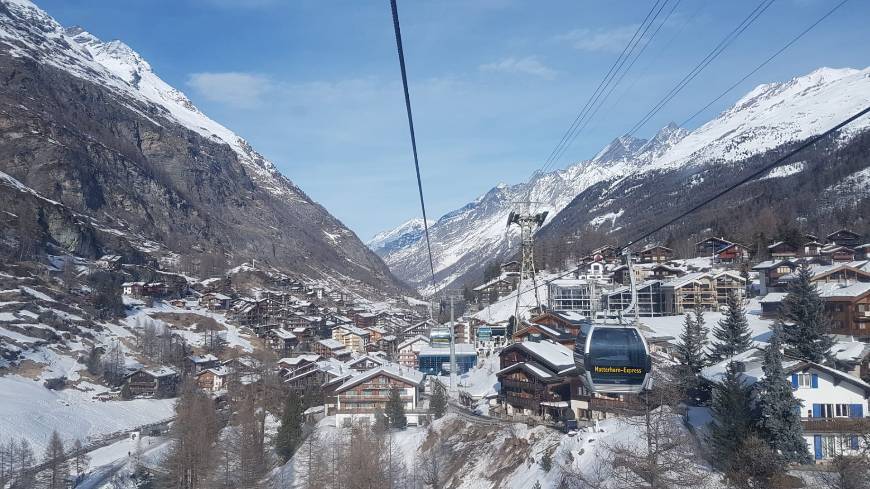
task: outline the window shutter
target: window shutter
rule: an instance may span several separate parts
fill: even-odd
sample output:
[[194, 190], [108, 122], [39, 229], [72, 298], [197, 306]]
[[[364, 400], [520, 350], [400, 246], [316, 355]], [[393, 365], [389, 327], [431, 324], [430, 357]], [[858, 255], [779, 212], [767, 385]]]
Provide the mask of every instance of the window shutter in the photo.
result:
[[823, 457], [822, 448], [822, 439], [821, 435], [814, 435], [814, 445], [815, 459], [820, 461]]
[[815, 403], [814, 403], [812, 408], [813, 418], [821, 418], [822, 416], [821, 414], [822, 408], [821, 404]]
[[849, 416], [852, 418], [862, 418], [863, 416], [863, 405], [861, 404], [851, 404], [850, 407], [850, 412]]
[[798, 389], [799, 384], [798, 383], [798, 376], [796, 373], [792, 373], [791, 376], [791, 380], [792, 388], [794, 389]]
[[859, 442], [859, 437], [856, 435], [851, 435], [851, 449], [856, 450], [860, 449]]
[[814, 373], [812, 374], [811, 375], [811, 387], [815, 389], [818, 388], [818, 375]]

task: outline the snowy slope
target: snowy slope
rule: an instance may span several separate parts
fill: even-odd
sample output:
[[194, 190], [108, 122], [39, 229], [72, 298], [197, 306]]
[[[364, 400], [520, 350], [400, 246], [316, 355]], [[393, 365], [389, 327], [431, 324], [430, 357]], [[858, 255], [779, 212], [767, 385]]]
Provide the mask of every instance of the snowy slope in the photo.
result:
[[[516, 252], [516, 236], [505, 231], [506, 217], [513, 207], [512, 202], [527, 199], [542, 202], [537, 210], [549, 210], [551, 218], [587, 188], [600, 182], [617, 180], [628, 175], [671, 170], [688, 166], [736, 162], [790, 142], [802, 140], [826, 130], [870, 104], [870, 70], [821, 68], [811, 73], [782, 83], [771, 83], [758, 86], [717, 117], [691, 132], [673, 125], [665, 126], [650, 142], [625, 136], [615, 140], [590, 160], [580, 162], [565, 169], [534, 176], [530, 182], [511, 186], [501, 184], [460, 209], [446, 214], [430, 228], [436, 269], [441, 286], [447, 286], [459, 279], [470, 283], [486, 262]], [[404, 246], [377, 251], [395, 274], [408, 282], [423, 286], [427, 264], [424, 244], [419, 239]], [[844, 140], [869, 126], [870, 118], [862, 118], [846, 128], [841, 136]], [[590, 223], [608, 230], [619, 226], [619, 214]], [[780, 172], [769, 175], [773, 178], [783, 176]]]
[[[425, 231], [424, 226], [424, 222], [422, 218], [412, 218], [394, 229], [378, 233], [370, 240], [366, 244], [370, 249], [386, 251], [397, 247], [401, 247], [408, 243], [414, 242], [422, 237]], [[429, 220], [427, 224], [430, 226], [434, 225], [435, 221]]]

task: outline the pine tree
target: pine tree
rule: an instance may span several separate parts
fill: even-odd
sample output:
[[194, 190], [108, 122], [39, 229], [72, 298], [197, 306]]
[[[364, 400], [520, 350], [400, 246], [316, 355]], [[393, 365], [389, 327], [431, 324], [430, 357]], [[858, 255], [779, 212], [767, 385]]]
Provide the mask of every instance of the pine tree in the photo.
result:
[[275, 440], [276, 450], [285, 462], [290, 459], [302, 441], [302, 423], [303, 419], [302, 401], [296, 393], [292, 393], [286, 400], [280, 426]]
[[684, 323], [684, 327], [680, 337], [681, 342], [677, 346], [677, 350], [682, 359], [682, 363], [693, 375], [697, 375], [706, 364], [706, 354], [705, 349], [708, 342], [707, 337], [707, 331], [703, 324], [703, 314], [697, 311], [695, 320], [688, 312], [685, 316]]
[[386, 405], [386, 414], [390, 421], [390, 425], [394, 428], [403, 429], [407, 426], [407, 419], [405, 413], [404, 401], [402, 401], [400, 391], [398, 387], [394, 386], [391, 389], [389, 399]]
[[824, 302], [816, 286], [812, 281], [812, 273], [810, 268], [807, 264], [803, 264], [798, 269], [797, 280], [790, 285], [788, 294], [782, 303], [781, 312], [784, 320], [782, 341], [787, 345], [787, 353], [802, 359], [818, 363], [824, 362], [833, 343], [831, 337], [827, 334], [830, 328], [830, 321], [824, 309]]
[[430, 412], [436, 420], [440, 418], [447, 412], [447, 398], [444, 387], [438, 382], [433, 381], [432, 384], [433, 388], [433, 392], [430, 398], [429, 407]]
[[389, 420], [382, 409], [379, 406], [375, 408], [374, 415], [374, 423], [372, 428], [376, 433], [383, 434], [389, 430], [390, 424]]
[[713, 421], [710, 426], [710, 441], [713, 452], [713, 458], [726, 473], [735, 469], [736, 457], [743, 442], [752, 433], [755, 422], [751, 406], [751, 390], [743, 384], [737, 365], [733, 362], [729, 362], [724, 378], [721, 383], [715, 385], [713, 390], [712, 409]]
[[787, 380], [782, 364], [783, 355], [781, 349], [782, 324], [777, 322], [773, 329], [773, 334], [765, 352], [763, 365], [764, 377], [757, 385], [760, 417], [758, 425], [762, 438], [768, 443], [772, 450], [780, 455], [785, 460], [791, 462], [808, 462], [809, 454], [804, 440], [800, 416], [800, 403], [794, 397], [791, 384]]
[[748, 350], [751, 346], [751, 332], [749, 328], [744, 309], [740, 299], [735, 293], [729, 292], [727, 299], [727, 309], [725, 315], [717, 324], [713, 331], [714, 340], [711, 356], [715, 361], [721, 361]]
[[45, 471], [42, 478], [45, 489], [62, 489], [66, 488], [66, 483], [69, 476], [69, 466], [66, 459], [64, 445], [57, 431], [53, 431], [50, 439], [45, 451], [43, 460], [46, 466]]

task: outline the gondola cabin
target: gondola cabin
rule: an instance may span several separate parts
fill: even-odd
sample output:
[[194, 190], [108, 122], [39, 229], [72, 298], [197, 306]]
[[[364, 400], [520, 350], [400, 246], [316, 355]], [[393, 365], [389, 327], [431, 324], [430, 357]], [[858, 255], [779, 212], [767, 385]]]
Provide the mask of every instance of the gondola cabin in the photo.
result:
[[650, 383], [651, 361], [649, 347], [637, 328], [616, 326], [593, 326], [586, 335], [583, 361], [587, 383], [594, 391], [604, 393], [637, 393], [649, 388]]

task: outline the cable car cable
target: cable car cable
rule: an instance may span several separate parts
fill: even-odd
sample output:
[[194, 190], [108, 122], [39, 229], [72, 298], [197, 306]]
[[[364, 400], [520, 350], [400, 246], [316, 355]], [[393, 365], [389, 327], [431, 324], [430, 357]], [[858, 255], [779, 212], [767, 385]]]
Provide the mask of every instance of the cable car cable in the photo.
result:
[[431, 274], [431, 278], [433, 289], [433, 295], [437, 294], [438, 290], [435, 274], [433, 256], [431, 246], [428, 223], [423, 190], [412, 112], [402, 41], [401, 33], [396, 0], [390, 0], [398, 56], [404, 93], [404, 97], [411, 140], [420, 204], [422, 212], [425, 238]]
[[616, 76], [635, 49], [667, 3], [667, 0], [659, 5], [660, 0], [656, 0], [652, 7], [611, 66], [607, 73], [592, 93], [562, 137], [550, 153], [541, 168], [535, 170], [529, 177], [530, 182], [535, 175], [544, 171], [559, 158], [564, 151], [576, 137], [577, 129], [586, 117], [593, 106], [613, 81]]
[[785, 51], [837, 10], [850, 0], [843, 0], [788, 42], [781, 48], [744, 76], [721, 93], [702, 108], [689, 117], [679, 125], [682, 127], [699, 115], [743, 82]]
[[[559, 153], [549, 162], [548, 166], [557, 162], [569, 148], [573, 142], [592, 120], [616, 88], [621, 83], [625, 76], [639, 59], [681, 2], [681, 0], [677, 0], [667, 14], [664, 19], [653, 32], [626, 68], [622, 70], [615, 82], [609, 85], [609, 89], [606, 94], [594, 103], [581, 126], [577, 129], [571, 137], [570, 141], [562, 147]], [[646, 28], [641, 36], [642, 38], [655, 20], [655, 17]], [[656, 18], [665, 5], [664, 3], [655, 16]], [[546, 170], [542, 167], [541, 172]]]
[[661, 99], [631, 128], [627, 135], [633, 135], [648, 122], [653, 117], [671, 100], [680, 92], [726, 49], [771, 6], [774, 0], [764, 0], [752, 11], [730, 32], [691, 70]]
[[744, 184], [762, 175], [824, 138], [866, 114], [870, 111], [870, 105], [862, 110], [824, 132], [810, 139], [785, 155], [766, 165], [717, 193], [648, 232], [629, 242], [622, 248], [626, 248], [648, 237], [693, 212], [703, 207], [727, 193]]
[[[862, 110], [824, 132], [812, 138], [784, 156], [765, 166], [761, 170], [754, 172], [731, 186], [682, 213], [677, 217], [634, 239], [621, 247], [623, 250], [647, 238], [671, 224], [697, 210], [728, 192], [769, 171], [817, 142], [870, 112], [870, 105]], [[572, 274], [576, 271], [569, 270], [542, 282], [537, 287], [539, 288]], [[488, 305], [487, 308], [508, 300], [516, 300], [516, 296], [509, 295]], [[533, 289], [530, 288], [522, 291], [517, 290], [516, 294], [525, 294]]]

